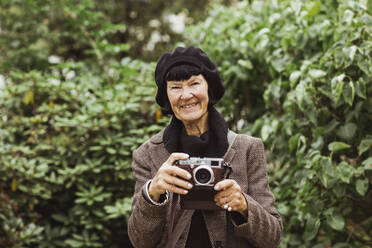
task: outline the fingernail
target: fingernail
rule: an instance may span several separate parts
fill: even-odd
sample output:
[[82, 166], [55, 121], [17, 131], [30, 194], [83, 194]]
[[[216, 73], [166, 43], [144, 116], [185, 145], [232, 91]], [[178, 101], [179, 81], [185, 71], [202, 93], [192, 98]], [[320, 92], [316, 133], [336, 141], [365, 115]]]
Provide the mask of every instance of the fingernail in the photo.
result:
[[219, 190], [219, 186], [218, 185], [214, 187], [215, 190]]
[[192, 178], [191, 174], [187, 174], [188, 179], [191, 179]]
[[228, 211], [231, 211], [233, 209], [230, 207], [228, 207]]
[[228, 208], [228, 204], [225, 204], [224, 207], [224, 209], [227, 209]]
[[187, 194], [188, 192], [188, 190], [184, 190], [184, 193]]
[[193, 185], [189, 183], [188, 186], [190, 189], [194, 186]]

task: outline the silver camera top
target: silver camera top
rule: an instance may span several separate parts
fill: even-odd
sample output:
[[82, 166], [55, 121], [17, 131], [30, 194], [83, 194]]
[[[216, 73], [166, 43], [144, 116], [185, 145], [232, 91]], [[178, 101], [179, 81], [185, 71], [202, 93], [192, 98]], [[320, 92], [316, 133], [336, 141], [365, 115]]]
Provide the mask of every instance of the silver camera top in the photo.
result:
[[198, 166], [202, 165], [219, 168], [223, 166], [224, 160], [221, 158], [207, 158], [193, 157], [188, 158], [190, 159], [184, 160], [180, 160], [179, 159], [178, 164], [183, 165], [190, 165], [191, 169], [192, 168], [196, 165]]

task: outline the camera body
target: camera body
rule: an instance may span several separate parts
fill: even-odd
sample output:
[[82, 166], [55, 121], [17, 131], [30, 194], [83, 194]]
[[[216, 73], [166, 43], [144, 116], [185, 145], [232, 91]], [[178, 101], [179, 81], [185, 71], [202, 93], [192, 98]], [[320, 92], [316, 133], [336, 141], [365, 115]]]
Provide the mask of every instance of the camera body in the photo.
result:
[[180, 160], [176, 161], [175, 165], [189, 172], [193, 177], [187, 181], [194, 185], [187, 195], [181, 195], [181, 209], [192, 209], [215, 210], [223, 210], [215, 204], [214, 199], [215, 194], [218, 193], [214, 189], [214, 185], [220, 181], [226, 178], [227, 170], [231, 170], [231, 165], [220, 158], [205, 158], [191, 157], [187, 160]]

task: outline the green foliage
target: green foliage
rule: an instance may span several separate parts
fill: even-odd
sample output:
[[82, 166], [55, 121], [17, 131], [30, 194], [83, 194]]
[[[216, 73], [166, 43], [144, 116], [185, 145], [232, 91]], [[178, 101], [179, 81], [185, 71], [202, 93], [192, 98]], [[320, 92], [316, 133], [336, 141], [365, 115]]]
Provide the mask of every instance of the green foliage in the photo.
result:
[[[7, 1], [1, 5], [0, 14], [2, 32], [7, 35], [0, 36], [0, 71], [6, 84], [0, 88], [0, 247], [130, 247], [126, 231], [126, 219], [129, 215], [134, 184], [130, 167], [132, 151], [164, 126], [154, 103], [155, 88], [153, 81], [154, 64], [123, 58], [117, 55], [129, 48], [126, 43], [114, 44], [109, 42], [108, 35], [126, 30], [123, 25], [115, 25], [105, 19], [103, 13], [97, 10], [95, 1]], [[84, 54], [75, 54], [82, 50]]]
[[[0, 206], [0, 247], [130, 247], [124, 220], [129, 216], [134, 183], [130, 167], [132, 151], [166, 124], [154, 102], [155, 90], [153, 80], [154, 64], [130, 59], [125, 54], [138, 55], [144, 42], [129, 41], [128, 35], [136, 35], [139, 29], [148, 39], [151, 33], [137, 28], [138, 19], [134, 17], [142, 5], [127, 0], [124, 7], [113, 1], [100, 2], [92, 0], [34, 1], [4, 0], [0, 6], [0, 84], [5, 79], [5, 86], [0, 85]], [[241, 2], [228, 8], [218, 5], [214, 6], [204, 22], [189, 28], [186, 34], [190, 42], [203, 48], [219, 67], [228, 89], [220, 107], [232, 128], [263, 138], [268, 151], [270, 170], [271, 188], [277, 199], [277, 206], [283, 218], [285, 231], [281, 247], [368, 247], [372, 244], [371, 190], [372, 175], [372, 101], [372, 39], [371, 1], [268, 0]], [[172, 7], [182, 10], [179, 0]], [[151, 18], [140, 16], [146, 25]]]
[[[2, 202], [0, 210], [1, 225], [0, 236], [4, 237], [4, 232], [9, 233], [2, 242], [14, 246], [31, 243], [42, 240], [42, 247], [60, 246], [83, 247], [117, 247], [125, 241], [125, 218], [129, 216], [131, 197], [134, 187], [131, 168], [131, 152], [162, 127], [155, 120], [154, 89], [152, 79], [154, 66], [135, 61], [129, 61], [118, 68], [119, 78], [110, 84], [100, 75], [90, 72], [85, 66], [60, 64], [51, 68], [51, 73], [41, 73], [37, 71], [11, 73], [8, 79], [10, 83], [1, 91], [0, 106], [2, 120], [0, 124], [0, 172], [2, 176], [0, 180], [1, 197], [13, 200]], [[71, 73], [75, 75], [67, 80], [62, 75]], [[27, 236], [28, 231], [33, 235]], [[32, 227], [37, 230], [31, 232]]]
[[205, 21], [188, 29], [187, 36], [192, 43], [203, 48], [220, 67], [227, 89], [221, 109], [230, 119], [230, 124], [236, 129], [262, 138], [269, 152], [268, 157], [270, 168], [271, 188], [276, 197], [277, 205], [284, 222], [284, 234], [281, 247], [370, 247], [372, 243], [372, 196], [372, 143], [371, 139], [372, 105], [372, 15], [367, 10], [367, 1], [298, 1], [270, 1], [241, 2], [230, 8], [216, 6]]

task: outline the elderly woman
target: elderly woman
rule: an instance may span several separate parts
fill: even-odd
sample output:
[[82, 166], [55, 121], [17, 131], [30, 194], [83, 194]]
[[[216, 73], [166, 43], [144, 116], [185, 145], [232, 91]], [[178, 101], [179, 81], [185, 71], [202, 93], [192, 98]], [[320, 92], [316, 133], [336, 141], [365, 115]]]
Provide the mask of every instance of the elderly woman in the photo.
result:
[[[273, 248], [279, 245], [282, 233], [282, 224], [280, 216], [274, 205], [274, 198], [269, 188], [263, 144], [260, 139], [241, 134], [237, 135], [228, 128], [223, 118], [213, 106], [222, 98], [225, 89], [216, 67], [201, 49], [193, 47], [184, 48], [178, 47], [174, 52], [164, 54], [158, 63], [155, 72], [155, 79], [158, 89], [156, 101], [165, 110], [172, 114], [172, 120], [168, 126], [134, 151], [132, 168], [136, 182], [131, 215], [128, 224], [128, 234], [133, 245], [140, 248], [153, 247], [231, 247], [231, 242], [237, 247], [258, 247]], [[182, 209], [178, 195], [187, 195], [193, 187], [189, 180], [192, 176], [189, 172], [175, 165], [175, 161], [188, 159], [190, 157], [203, 157], [222, 158], [231, 164], [232, 170], [229, 179], [222, 180], [214, 185], [214, 203], [221, 210]], [[227, 212], [231, 216], [232, 238], [228, 236]]]

